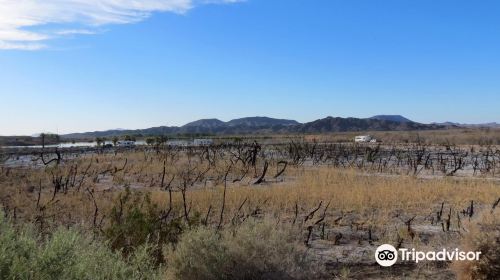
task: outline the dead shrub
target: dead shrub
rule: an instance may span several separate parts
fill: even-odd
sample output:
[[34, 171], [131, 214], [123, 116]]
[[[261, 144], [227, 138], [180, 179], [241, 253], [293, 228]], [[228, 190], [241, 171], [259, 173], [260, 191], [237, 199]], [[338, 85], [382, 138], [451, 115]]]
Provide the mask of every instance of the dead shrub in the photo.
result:
[[492, 212], [484, 212], [477, 220], [472, 222], [469, 227], [469, 232], [463, 237], [462, 244], [462, 249], [465, 251], [480, 251], [482, 253], [478, 261], [455, 261], [452, 266], [458, 278], [458, 279], [465, 280], [497, 279], [500, 274], [500, 211]]

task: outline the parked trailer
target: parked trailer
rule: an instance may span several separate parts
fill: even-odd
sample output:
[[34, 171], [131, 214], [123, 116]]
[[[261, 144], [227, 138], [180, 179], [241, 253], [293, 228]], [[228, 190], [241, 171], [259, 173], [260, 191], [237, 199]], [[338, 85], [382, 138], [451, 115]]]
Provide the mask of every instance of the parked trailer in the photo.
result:
[[[361, 136], [356, 136], [354, 140], [357, 143], [363, 143], [376, 142], [376, 141], [373, 137], [369, 135], [363, 135]], [[375, 141], [373, 141], [374, 139]]]
[[124, 141], [118, 141], [117, 143], [117, 147], [135, 147], [136, 144], [135, 141], [128, 141], [122, 140]]

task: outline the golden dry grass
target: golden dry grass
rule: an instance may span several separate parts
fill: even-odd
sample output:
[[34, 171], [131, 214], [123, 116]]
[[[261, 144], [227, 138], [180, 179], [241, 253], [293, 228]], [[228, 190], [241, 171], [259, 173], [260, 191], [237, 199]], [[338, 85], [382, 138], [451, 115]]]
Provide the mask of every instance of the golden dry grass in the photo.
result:
[[[440, 178], [432, 179], [420, 179], [409, 176], [388, 177], [362, 174], [354, 170], [342, 170], [325, 167], [303, 168], [294, 172], [297, 179], [290, 179], [283, 182], [261, 186], [252, 186], [230, 185], [227, 192], [226, 207], [228, 212], [234, 214], [246, 199], [243, 210], [248, 212], [260, 208], [263, 212], [289, 218], [294, 215], [296, 202], [301, 209], [301, 216], [323, 201], [324, 205], [330, 202], [329, 213], [350, 212], [355, 212], [380, 222], [396, 211], [402, 212], [408, 215], [429, 215], [443, 202], [457, 209], [464, 209], [472, 200], [479, 205], [491, 205], [495, 198], [500, 197], [500, 186], [498, 182], [489, 180]], [[188, 198], [193, 208], [201, 213], [205, 213], [210, 206], [214, 209], [220, 209], [223, 192], [222, 185], [215, 188], [204, 188], [191, 191]], [[166, 192], [152, 191], [154, 201], [164, 204], [167, 199]], [[177, 204], [181, 204], [180, 195], [176, 194], [173, 199]]]
[[[466, 233], [460, 227], [460, 223], [466, 224], [466, 217], [460, 212], [474, 201], [475, 213], [490, 209], [494, 201], [500, 198], [500, 182], [497, 178], [469, 177], [431, 177], [424, 179], [412, 176], [382, 174], [354, 169], [323, 166], [288, 166], [284, 175], [276, 179], [272, 178], [278, 169], [276, 162], [271, 162], [265, 183], [258, 185], [253, 184], [262, 171], [262, 158], [254, 169], [252, 167], [243, 181], [232, 182], [244, 173], [242, 166], [234, 165], [228, 177], [222, 231], [230, 231], [242, 225], [250, 216], [267, 217], [275, 223], [294, 225], [302, 235], [297, 238], [303, 240], [307, 234], [307, 230], [314, 227], [312, 242], [326, 242], [330, 254], [335, 250], [341, 251], [350, 246], [365, 246], [365, 252], [378, 243], [398, 244], [403, 238], [406, 245], [439, 248], [458, 245], [460, 234]], [[58, 166], [28, 168], [24, 167], [0, 168], [0, 202], [8, 216], [16, 218], [18, 223], [32, 221], [43, 232], [49, 232], [57, 225], [74, 226], [96, 232], [112, 224], [110, 220], [111, 209], [119, 203], [119, 197], [127, 186], [136, 194], [148, 194], [159, 209], [167, 210], [169, 206], [169, 193], [160, 187], [164, 166], [165, 170], [165, 184], [175, 175], [171, 186], [173, 207], [170, 217], [184, 219], [184, 202], [180, 190], [185, 182], [181, 179], [189, 168], [194, 174], [205, 171], [209, 164], [195, 153], [189, 160], [186, 154], [156, 154], [154, 150], [81, 156], [64, 162]], [[228, 166], [227, 160], [222, 156], [202, 178], [187, 185], [186, 200], [190, 221], [207, 219], [208, 226], [214, 229], [218, 225], [222, 207], [224, 187], [223, 175]], [[61, 175], [64, 181], [69, 178], [77, 165], [76, 184], [65, 192], [61, 190], [53, 197], [53, 179]], [[450, 231], [440, 231], [449, 210], [454, 211], [450, 217], [452, 226]], [[438, 221], [433, 220], [443, 202], [445, 206], [443, 219]], [[323, 216], [327, 234], [322, 237], [321, 224], [316, 223]], [[410, 231], [404, 223], [415, 216]], [[314, 218], [306, 219], [309, 213], [317, 208]], [[344, 234], [340, 243], [336, 237], [340, 232]]]
[[[452, 177], [425, 179], [421, 179], [409, 176], [388, 176], [377, 174], [368, 174], [355, 170], [324, 167], [289, 167], [283, 180], [270, 180], [265, 184], [257, 186], [250, 184], [254, 179], [236, 183], [228, 180], [225, 216], [226, 223], [237, 214], [246, 215], [257, 212], [273, 215], [284, 220], [294, 218], [296, 204], [300, 217], [305, 215], [323, 201], [322, 209], [329, 203], [327, 220], [333, 220], [343, 213], [354, 213], [358, 219], [371, 224], [386, 224], [397, 213], [408, 215], [426, 216], [436, 212], [443, 201], [449, 207], [458, 210], [465, 209], [472, 200], [478, 207], [489, 206], [496, 198], [500, 197], [500, 185], [498, 180], [476, 179], [456, 179]], [[151, 153], [136, 152], [116, 155], [109, 154], [78, 158], [58, 168], [48, 168], [30, 169], [17, 168], [0, 173], [0, 195], [1, 203], [10, 210], [16, 209], [18, 216], [33, 221], [39, 213], [36, 207], [39, 182], [43, 183], [39, 206], [45, 206], [46, 214], [66, 223], [91, 223], [95, 209], [90, 191], [94, 194], [101, 218], [109, 211], [123, 186], [131, 186], [138, 191], [150, 193], [153, 201], [163, 208], [167, 208], [168, 192], [159, 189], [164, 162], [166, 159], [166, 182], [173, 175], [185, 170], [187, 161], [185, 157], [160, 158]], [[217, 222], [222, 203], [223, 183], [219, 178], [215, 185], [198, 183], [187, 189], [187, 202], [193, 213], [198, 212], [204, 217], [211, 207], [210, 222]], [[79, 174], [77, 184], [84, 170], [90, 165], [89, 171], [84, 180], [80, 191], [70, 190], [66, 193], [60, 193], [52, 200], [52, 174], [67, 175], [72, 165], [78, 165]], [[181, 194], [177, 191], [180, 183], [175, 181], [172, 186], [174, 207], [180, 214], [182, 205]], [[208, 173], [206, 177], [215, 177], [223, 171], [225, 165], [221, 165]], [[113, 170], [102, 176], [103, 170]], [[113, 172], [124, 167], [123, 171]], [[200, 170], [205, 168], [201, 165]]]
[[461, 243], [462, 248], [467, 251], [481, 252], [482, 256], [478, 261], [455, 261], [452, 266], [457, 275], [459, 280], [486, 279], [494, 279], [500, 274], [500, 209], [496, 209], [492, 211], [483, 211], [479, 217], [466, 225], [468, 232], [464, 237]]

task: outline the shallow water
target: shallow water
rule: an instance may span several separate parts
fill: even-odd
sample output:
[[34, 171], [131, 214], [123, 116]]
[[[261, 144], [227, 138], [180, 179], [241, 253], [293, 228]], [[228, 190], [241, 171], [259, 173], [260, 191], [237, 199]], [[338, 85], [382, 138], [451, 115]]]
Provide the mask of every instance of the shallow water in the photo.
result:
[[[70, 143], [63, 143], [52, 145], [45, 145], [45, 148], [66, 148], [85, 147], [96, 147], [98, 143], [94, 142], [77, 142], [73, 143], [69, 142]], [[5, 146], [2, 148], [34, 148], [32, 149], [38, 148], [38, 149], [42, 148], [42, 145], [30, 145], [28, 146]], [[142, 140], [138, 140], [140, 141], [136, 141], [136, 145], [146, 145], [146, 142]], [[114, 144], [110, 141], [106, 141], [105, 144]]]

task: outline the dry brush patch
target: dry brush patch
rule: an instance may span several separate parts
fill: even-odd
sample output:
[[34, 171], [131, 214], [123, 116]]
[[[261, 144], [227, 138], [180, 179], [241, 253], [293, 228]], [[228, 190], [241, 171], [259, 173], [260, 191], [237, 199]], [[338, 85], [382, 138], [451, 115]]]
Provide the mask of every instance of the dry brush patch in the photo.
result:
[[475, 279], [496, 279], [500, 274], [500, 209], [495, 207], [491, 210], [487, 209], [467, 225], [468, 232], [462, 237], [461, 245], [463, 250], [475, 252], [481, 252], [480, 260], [471, 262], [459, 261], [454, 262], [453, 267], [458, 279], [468, 280]]
[[[0, 201], [6, 214], [16, 223], [32, 222], [42, 234], [49, 233], [59, 226], [76, 227], [89, 231], [96, 237], [107, 237], [112, 246], [126, 255], [133, 253], [135, 247], [152, 242], [158, 245], [176, 244], [183, 235], [201, 226], [222, 234], [236, 230], [255, 220], [272, 220], [274, 224], [294, 228], [300, 243], [327, 262], [335, 257], [347, 265], [356, 262], [356, 257], [342, 256], [343, 251], [355, 249], [366, 253], [382, 241], [400, 246], [426, 246], [435, 247], [452, 245], [467, 231], [463, 228], [468, 219], [474, 219], [479, 211], [490, 207], [500, 196], [499, 181], [482, 178], [457, 178], [453, 176], [433, 177], [425, 179], [406, 175], [390, 175], [352, 166], [337, 166], [329, 164], [303, 164], [302, 155], [317, 159], [319, 147], [293, 144], [294, 150], [286, 159], [276, 150], [267, 150], [255, 143], [239, 146], [187, 149], [150, 149], [67, 156], [63, 154], [61, 162], [54, 161], [49, 164], [29, 167], [2, 167], [0, 171]], [[154, 255], [157, 263], [163, 263], [166, 257], [161, 250], [155, 250]], [[355, 147], [353, 151], [366, 150]]]
[[[228, 188], [227, 195], [227, 209], [237, 210], [246, 197], [245, 209], [259, 206], [269, 213], [284, 213], [293, 214], [295, 205], [308, 209], [314, 207], [321, 201], [330, 202], [331, 210], [348, 212], [355, 211], [360, 213], [373, 210], [390, 212], [396, 210], [406, 211], [410, 214], [425, 214], [431, 207], [435, 207], [443, 201], [456, 207], [463, 207], [473, 200], [479, 203], [490, 203], [492, 199], [500, 194], [497, 182], [485, 180], [468, 180], [448, 178], [436, 179], [421, 179], [409, 176], [397, 177], [371, 176], [351, 170], [341, 170], [324, 167], [319, 168], [301, 168], [290, 172], [296, 179], [265, 186], [249, 186], [233, 185]], [[203, 188], [191, 191], [190, 196], [194, 206], [200, 211], [208, 209], [209, 204], [216, 208], [222, 196], [222, 186], [211, 188]], [[153, 199], [159, 202], [165, 200], [166, 193], [153, 190]], [[174, 201], [179, 202], [179, 197], [175, 196]]]

